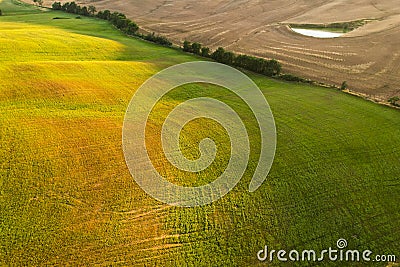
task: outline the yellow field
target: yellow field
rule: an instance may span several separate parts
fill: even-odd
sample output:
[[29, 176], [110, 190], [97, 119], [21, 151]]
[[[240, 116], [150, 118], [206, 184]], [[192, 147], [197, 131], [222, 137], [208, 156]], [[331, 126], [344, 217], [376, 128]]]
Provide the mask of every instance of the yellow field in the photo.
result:
[[124, 47], [120, 43], [110, 40], [67, 32], [66, 31], [51, 27], [32, 25], [24, 23], [14, 23], [2, 22], [0, 30], [0, 61], [33, 61], [38, 60], [42, 61], [51, 60], [98, 60], [111, 59], [121, 53]]
[[[83, 259], [89, 259], [91, 254], [84, 248], [99, 251], [108, 258], [90, 259], [104, 263], [109, 259], [118, 258], [119, 250], [113, 245], [126, 246], [125, 252], [133, 258], [146, 258], [137, 254], [150, 254], [140, 249], [150, 247], [156, 250], [162, 243], [159, 217], [163, 215], [164, 206], [160, 206], [149, 197], [146, 203], [135, 201], [146, 196], [134, 183], [125, 165], [121, 147], [121, 130], [124, 111], [132, 94], [155, 70], [152, 63], [117, 61], [113, 60], [125, 47], [116, 41], [72, 33], [56, 28], [18, 23], [2, 23], [0, 25], [0, 100], [0, 126], [0, 149], [8, 152], [1, 155], [1, 171], [8, 170], [2, 183], [18, 185], [11, 188], [5, 186], [3, 199], [11, 211], [1, 210], [7, 225], [21, 236], [11, 237], [21, 246], [12, 246], [11, 253], [6, 259], [16, 263], [28, 262], [28, 255], [36, 255], [30, 263], [57, 262], [57, 254], [74, 254], [69, 263], [81, 264]], [[20, 242], [30, 236], [30, 242]], [[102, 247], [106, 242], [110, 247]], [[42, 248], [36, 246], [42, 244]]]
[[133, 93], [133, 90], [139, 86], [153, 71], [152, 64], [137, 62], [93, 61], [33, 61], [31, 62], [20, 62], [14, 63], [6, 62], [0, 65], [0, 85], [5, 89], [1, 91], [0, 100], [6, 100], [19, 98], [43, 99], [55, 99], [77, 103], [117, 104], [121, 104], [122, 98], [125, 103]]

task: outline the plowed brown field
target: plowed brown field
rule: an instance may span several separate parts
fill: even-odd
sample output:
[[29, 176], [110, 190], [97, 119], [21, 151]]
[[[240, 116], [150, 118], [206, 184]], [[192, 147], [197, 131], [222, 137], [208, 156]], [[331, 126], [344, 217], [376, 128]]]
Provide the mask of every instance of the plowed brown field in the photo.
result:
[[[129, 0], [83, 0], [80, 4], [93, 4], [99, 9], [108, 9], [122, 12], [135, 21], [144, 29], [165, 35], [179, 45], [184, 39], [199, 42], [212, 48], [222, 46], [235, 52], [251, 54], [262, 57], [275, 58], [283, 64], [284, 71], [326, 83], [339, 85], [346, 80], [351, 90], [377, 99], [386, 100], [391, 96], [400, 95], [400, 6], [397, 0], [356, 0], [352, 1], [340, 0], [325, 1], [319, 0], [279, 0], [264, 1], [250, 0], [198, 1], [190, 0], [182, 1], [148, 0], [137, 1]], [[373, 19], [375, 20], [339, 38], [329, 39], [319, 39], [300, 35], [290, 30], [287, 23], [326, 23], [352, 21], [360, 19]], [[50, 6], [51, 1], [45, 3]]]

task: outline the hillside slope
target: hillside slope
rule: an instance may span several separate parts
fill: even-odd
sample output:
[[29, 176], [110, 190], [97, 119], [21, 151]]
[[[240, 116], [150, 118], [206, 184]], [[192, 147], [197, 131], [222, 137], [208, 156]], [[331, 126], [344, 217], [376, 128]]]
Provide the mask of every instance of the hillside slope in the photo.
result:
[[[255, 254], [266, 245], [275, 249], [311, 249], [320, 250], [335, 246], [339, 237], [348, 240], [349, 249], [370, 249], [376, 254], [400, 254], [400, 199], [399, 188], [400, 120], [399, 111], [330, 89], [301, 84], [287, 83], [248, 73], [268, 100], [276, 121], [278, 140], [277, 152], [271, 172], [262, 186], [254, 193], [248, 192], [248, 186], [258, 160], [260, 143], [257, 124], [249, 108], [228, 90], [202, 84], [191, 84], [177, 88], [157, 103], [149, 121], [150, 126], [161, 125], [167, 112], [188, 99], [203, 96], [215, 98], [228, 104], [240, 115], [249, 132], [251, 152], [248, 168], [238, 185], [223, 198], [209, 205], [191, 208], [170, 207], [153, 199], [140, 188], [128, 171], [122, 149], [122, 128], [125, 112], [132, 95], [145, 80], [164, 68], [175, 64], [200, 59], [185, 53], [125, 36], [105, 21], [58, 12], [37, 9], [31, 6], [17, 5], [11, 0], [3, 0], [0, 5], [5, 15], [0, 18], [0, 266], [263, 266]], [[199, 156], [198, 141], [207, 136], [221, 144], [216, 162], [201, 175], [181, 175], [166, 161], [161, 149], [159, 133], [149, 126], [149, 152], [158, 168], [170, 178], [179, 182], [208, 181], [224, 169], [229, 158], [229, 135], [216, 123], [199, 121], [186, 125], [182, 135], [182, 146], [190, 159]]]
[[[197, 41], [213, 48], [221, 46], [237, 52], [278, 59], [283, 63], [284, 71], [327, 83], [339, 85], [346, 80], [352, 90], [385, 101], [391, 96], [400, 95], [400, 8], [396, 0], [371, 1], [367, 0], [348, 1], [342, 0], [325, 1], [321, 0], [305, 1], [286, 0], [282, 1], [236, 0], [213, 1], [209, 0], [201, 1], [188, 0], [184, 1], [144, 0], [145, 1], [100, 0], [95, 2], [83, 0], [79, 3], [94, 4], [100, 9], [107, 9], [121, 11], [137, 22], [146, 30], [150, 32], [154, 31], [167, 36], [179, 45], [184, 40]], [[324, 40], [301, 36], [288, 29], [286, 23], [325, 23], [360, 20], [358, 19], [376, 19], [373, 22], [348, 34], [341, 38]], [[52, 3], [47, 1], [48, 6]]]

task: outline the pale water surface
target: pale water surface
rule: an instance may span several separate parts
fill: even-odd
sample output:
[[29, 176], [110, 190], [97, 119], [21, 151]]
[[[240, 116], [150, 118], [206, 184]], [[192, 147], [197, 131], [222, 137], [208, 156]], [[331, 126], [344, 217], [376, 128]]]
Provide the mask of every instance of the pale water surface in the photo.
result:
[[303, 29], [297, 28], [291, 28], [293, 31], [303, 35], [308, 36], [319, 38], [334, 38], [339, 37], [343, 35], [343, 33], [332, 32], [320, 30]]

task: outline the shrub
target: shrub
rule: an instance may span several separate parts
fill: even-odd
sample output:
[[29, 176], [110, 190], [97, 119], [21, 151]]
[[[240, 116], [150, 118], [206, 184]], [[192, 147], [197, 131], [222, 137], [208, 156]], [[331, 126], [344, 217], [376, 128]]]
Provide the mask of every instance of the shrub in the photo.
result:
[[344, 81], [341, 86], [340, 89], [341, 91], [342, 89], [342, 91], [347, 89], [348, 86], [347, 81]]
[[207, 47], [202, 47], [201, 50], [201, 56], [206, 57], [210, 57], [210, 49]]
[[191, 47], [192, 53], [199, 55], [201, 54], [201, 44], [196, 42], [194, 43], [192, 43]]
[[133, 35], [137, 32], [139, 28], [137, 24], [129, 20], [128, 23], [127, 27], [123, 30], [128, 34]]
[[192, 48], [191, 43], [186, 40], [185, 40], [183, 44], [183, 48], [182, 46], [183, 51], [187, 52], [191, 52], [192, 50]]
[[294, 82], [305, 82], [305, 79], [301, 78], [291, 74], [283, 74], [279, 76], [282, 80]]
[[172, 42], [169, 41], [166, 37], [158, 35], [155, 35], [154, 31], [152, 34], [149, 34], [144, 37], [145, 40], [149, 41], [166, 46], [172, 46]]
[[96, 10], [95, 6], [91, 5], [88, 7], [88, 11], [91, 16], [94, 16], [96, 11]]
[[43, 0], [33, 0], [34, 3], [40, 6], [44, 5], [43, 4]]
[[59, 2], [54, 2], [52, 5], [52, 9], [55, 10], [62, 10], [62, 4]]
[[214, 51], [211, 55], [211, 59], [212, 58], [216, 61], [218, 62], [222, 62], [225, 52], [224, 48], [220, 47], [218, 47], [218, 49]]
[[97, 17], [101, 19], [108, 20], [110, 19], [111, 13], [109, 10], [103, 10], [105, 11], [100, 11], [97, 13]]
[[400, 103], [397, 102], [400, 100], [400, 97], [396, 96], [392, 97], [387, 101], [392, 105], [395, 106], [400, 106]]

